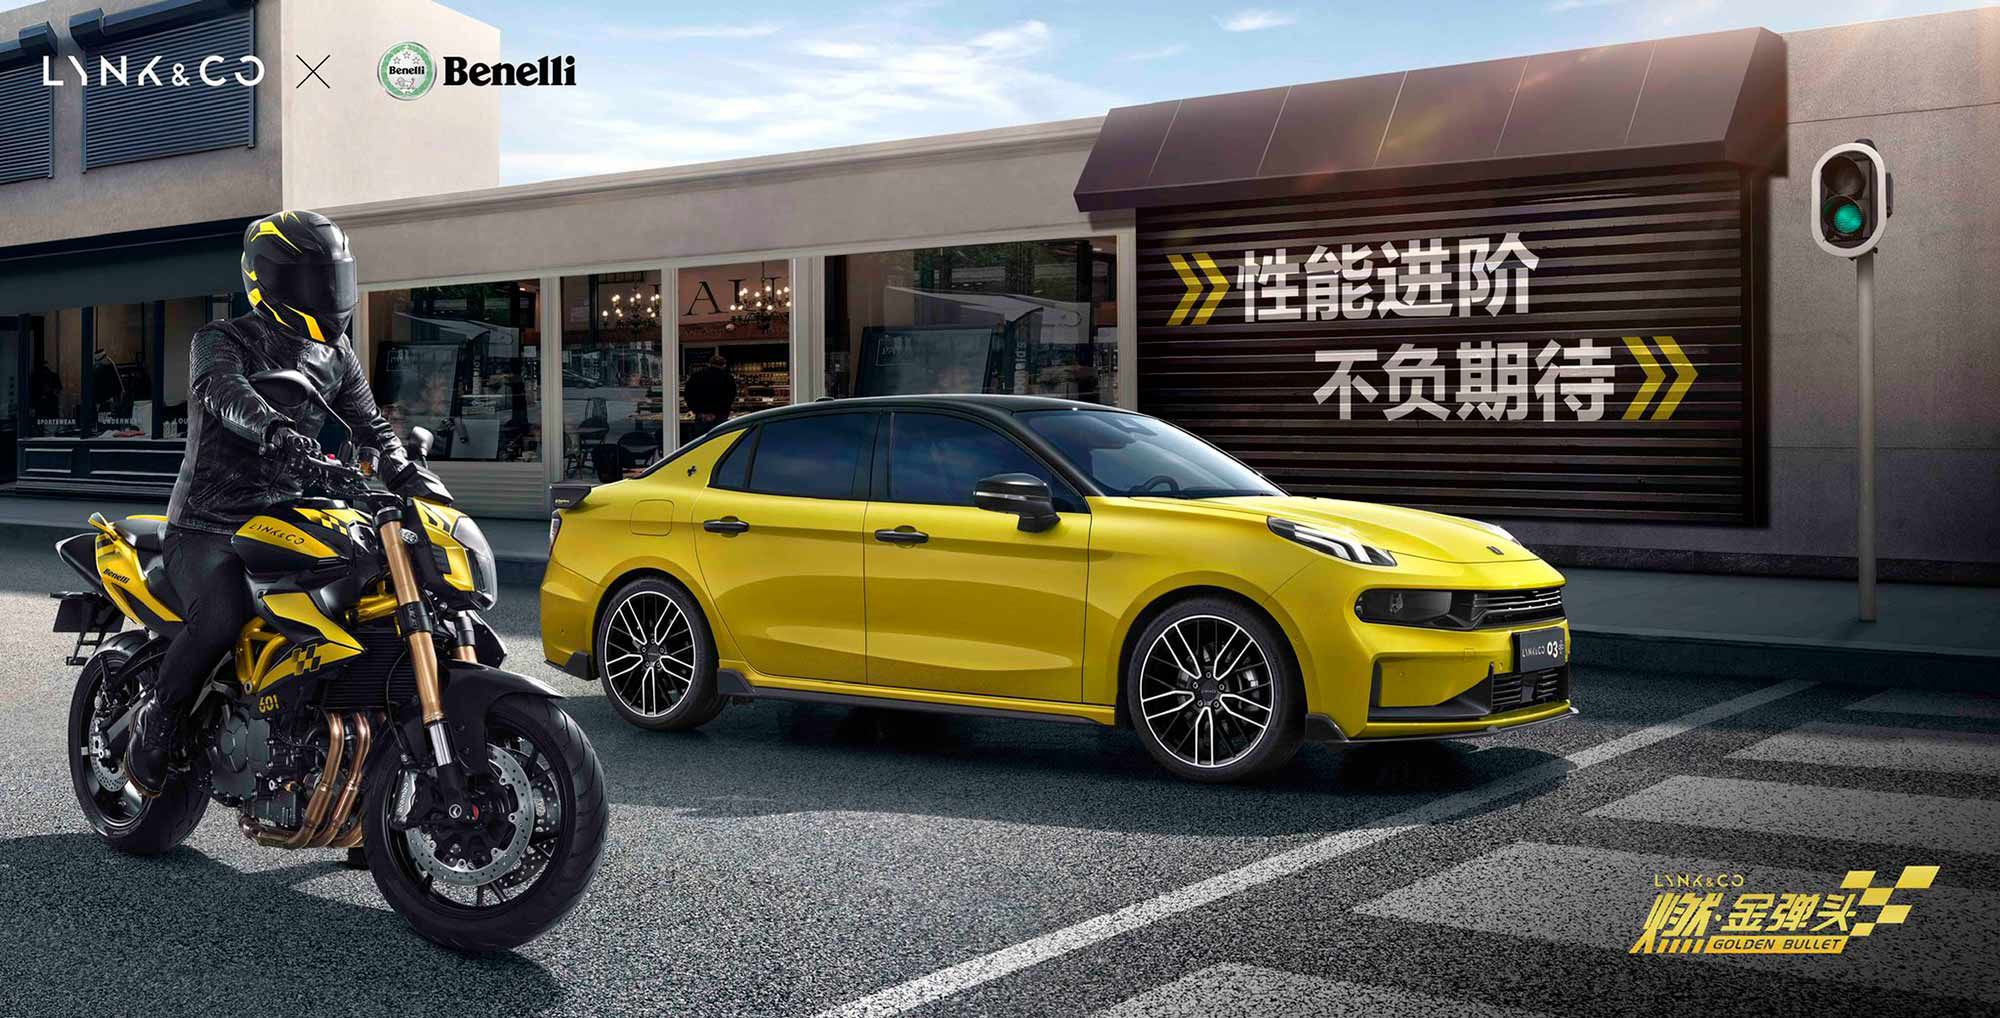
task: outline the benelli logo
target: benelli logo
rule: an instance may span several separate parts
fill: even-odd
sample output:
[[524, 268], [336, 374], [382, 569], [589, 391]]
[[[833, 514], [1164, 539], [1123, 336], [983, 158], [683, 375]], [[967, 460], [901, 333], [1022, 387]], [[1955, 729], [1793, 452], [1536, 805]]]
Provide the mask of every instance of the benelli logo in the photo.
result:
[[[233, 59], [219, 55], [208, 55], [193, 64], [178, 62], [162, 67], [162, 57], [156, 56], [136, 67], [128, 57], [98, 57], [95, 84], [101, 87], [116, 85], [132, 87], [253, 86], [264, 80], [265, 66], [257, 56], [249, 55]], [[54, 57], [44, 56], [42, 60], [42, 84], [51, 87], [61, 87], [71, 83], [55, 71]], [[64, 58], [75, 73], [74, 84], [85, 87], [94, 81], [84, 61], [77, 56], [71, 55]]]
[[437, 62], [425, 47], [415, 42], [403, 42], [390, 47], [378, 62], [378, 80], [389, 95], [399, 100], [412, 101], [428, 94], [435, 85], [454, 86], [575, 86], [575, 56], [542, 56], [531, 62], [511, 63], [480, 63], [461, 56], [444, 55], [440, 75]]
[[124, 575], [112, 569], [101, 567], [101, 572], [108, 578], [122, 584], [128, 584], [132, 582], [131, 578]]

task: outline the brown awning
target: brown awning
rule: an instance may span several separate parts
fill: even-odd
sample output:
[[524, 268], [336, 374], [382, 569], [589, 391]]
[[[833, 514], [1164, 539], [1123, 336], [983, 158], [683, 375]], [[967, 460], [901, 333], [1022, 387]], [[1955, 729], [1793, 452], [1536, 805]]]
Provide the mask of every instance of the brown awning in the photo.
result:
[[1764, 29], [1739, 30], [1124, 107], [1110, 111], [1073, 194], [1080, 211], [1096, 211], [1665, 165], [1723, 162], [1783, 173], [1785, 158], [1785, 60], [1783, 39]]

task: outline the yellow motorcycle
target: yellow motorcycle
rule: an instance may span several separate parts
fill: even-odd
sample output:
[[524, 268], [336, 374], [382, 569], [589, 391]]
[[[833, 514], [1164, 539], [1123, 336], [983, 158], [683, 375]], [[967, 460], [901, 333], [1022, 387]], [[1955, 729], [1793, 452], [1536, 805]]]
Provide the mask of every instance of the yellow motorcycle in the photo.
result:
[[[119, 851], [153, 855], [178, 845], [202, 817], [210, 799], [238, 810], [241, 832], [261, 845], [292, 849], [362, 849], [383, 897], [423, 936], [450, 949], [482, 951], [517, 947], [554, 925], [578, 903], [599, 864], [609, 818], [602, 768], [588, 740], [556, 702], [562, 695], [534, 678], [502, 670], [503, 642], [479, 614], [496, 603], [497, 577], [489, 542], [425, 464], [430, 436], [420, 428], [411, 436], [412, 467], [390, 491], [371, 485], [377, 455], [344, 443], [341, 458], [307, 467], [306, 497], [269, 508], [236, 531], [231, 545], [244, 564], [256, 614], [242, 628], [233, 652], [216, 663], [188, 712], [186, 751], [173, 759], [167, 786], [157, 798], [143, 798], [123, 774], [124, 750], [133, 717], [193, 592], [172, 589], [163, 562], [164, 517], [90, 518], [95, 532], [60, 541], [56, 551], [91, 587], [61, 594], [54, 630], [76, 636], [68, 664], [82, 666], [67, 725], [70, 769], [78, 802], [95, 831]], [[253, 387], [280, 409], [315, 402], [332, 422], [340, 420], [302, 373], [281, 370], [252, 377]]]

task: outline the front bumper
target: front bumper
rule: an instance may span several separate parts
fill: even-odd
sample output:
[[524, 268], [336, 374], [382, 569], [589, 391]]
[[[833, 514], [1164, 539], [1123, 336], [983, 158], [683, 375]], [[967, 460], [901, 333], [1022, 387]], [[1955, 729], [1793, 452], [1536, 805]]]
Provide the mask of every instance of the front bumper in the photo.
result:
[[1442, 629], [1361, 621], [1353, 610], [1359, 584], [1454, 590], [1505, 591], [1560, 587], [1564, 580], [1550, 565], [1534, 560], [1461, 565], [1416, 561], [1390, 572], [1368, 573], [1331, 561], [1310, 566], [1276, 592], [1272, 607], [1292, 634], [1306, 685], [1309, 735], [1329, 742], [1472, 737], [1575, 714], [1569, 664], [1523, 673], [1516, 665], [1516, 634], [1559, 627], [1574, 658], [1567, 619], [1544, 619], [1482, 629]]

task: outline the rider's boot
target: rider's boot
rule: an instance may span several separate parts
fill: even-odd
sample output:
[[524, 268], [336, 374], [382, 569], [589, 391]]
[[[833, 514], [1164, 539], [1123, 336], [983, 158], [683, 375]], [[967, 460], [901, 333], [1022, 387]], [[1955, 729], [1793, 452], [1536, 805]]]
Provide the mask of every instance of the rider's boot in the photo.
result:
[[125, 771], [128, 781], [146, 798], [156, 797], [164, 788], [168, 772], [169, 756], [179, 743], [180, 723], [178, 705], [162, 703], [157, 696], [147, 698], [137, 712], [133, 722], [125, 758]]

